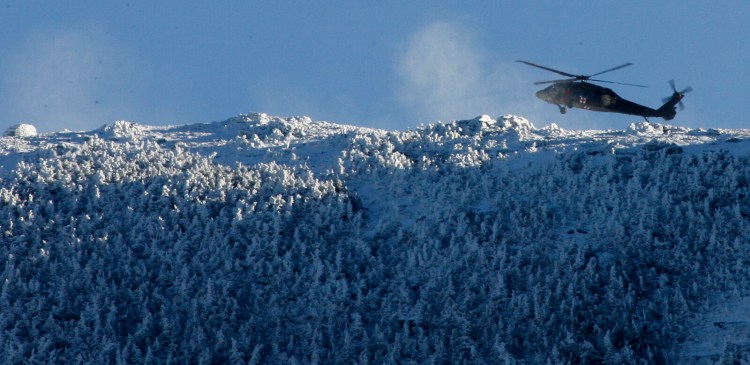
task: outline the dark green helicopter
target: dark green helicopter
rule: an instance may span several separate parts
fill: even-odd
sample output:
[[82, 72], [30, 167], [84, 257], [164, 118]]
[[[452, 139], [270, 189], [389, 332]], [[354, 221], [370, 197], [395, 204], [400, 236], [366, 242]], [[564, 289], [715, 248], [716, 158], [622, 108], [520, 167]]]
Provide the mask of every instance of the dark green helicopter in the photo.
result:
[[687, 92], [693, 91], [690, 86], [681, 91], [677, 91], [673, 80], [668, 81], [673, 91], [672, 96], [664, 99], [665, 104], [658, 109], [654, 109], [632, 102], [621, 97], [610, 89], [587, 82], [590, 81], [633, 86], [642, 87], [647, 86], [594, 79], [590, 78], [596, 76], [632, 65], [631, 62], [590, 75], [575, 75], [529, 62], [520, 60], [518, 62], [549, 71], [568, 77], [568, 79], [535, 82], [534, 85], [547, 84], [553, 84], [548, 87], [537, 92], [536, 96], [542, 100], [557, 105], [561, 113], [566, 113], [568, 108], [578, 108], [588, 110], [606, 112], [613, 112], [641, 116], [645, 118], [652, 117], [660, 117], [668, 121], [674, 118], [676, 114], [676, 107], [679, 103], [681, 111], [684, 107], [682, 101]]

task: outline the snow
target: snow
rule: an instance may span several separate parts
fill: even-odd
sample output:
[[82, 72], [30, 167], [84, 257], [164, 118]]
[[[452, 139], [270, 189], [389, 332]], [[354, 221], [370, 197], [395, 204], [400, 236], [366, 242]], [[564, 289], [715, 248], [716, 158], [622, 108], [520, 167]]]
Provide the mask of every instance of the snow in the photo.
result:
[[684, 359], [693, 364], [711, 364], [721, 362], [730, 363], [734, 361], [740, 363], [750, 363], [750, 297], [735, 297], [726, 298], [712, 305], [697, 316], [694, 327], [688, 329], [688, 336], [680, 349]]
[[37, 130], [33, 125], [29, 124], [18, 124], [8, 128], [4, 134], [4, 136], [21, 137], [31, 137], [37, 135]]
[[436, 123], [405, 131], [388, 131], [317, 121], [307, 117], [280, 117], [252, 112], [214, 123], [158, 127], [120, 120], [92, 131], [0, 136], [0, 256], [6, 259], [0, 303], [0, 357], [3, 363], [93, 362], [304, 363], [587, 363], [715, 363], [746, 360], [750, 353], [747, 335], [750, 325], [750, 130], [696, 129], [639, 121], [622, 130], [565, 130], [553, 124], [539, 128], [524, 117], [509, 115]]

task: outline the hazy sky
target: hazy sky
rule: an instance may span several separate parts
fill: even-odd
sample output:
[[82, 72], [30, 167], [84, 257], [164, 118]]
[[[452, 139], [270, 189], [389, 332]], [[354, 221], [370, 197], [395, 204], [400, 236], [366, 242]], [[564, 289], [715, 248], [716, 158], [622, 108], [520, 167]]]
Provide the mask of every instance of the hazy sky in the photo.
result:
[[93, 129], [120, 119], [146, 124], [182, 124], [223, 120], [241, 113], [262, 112], [282, 116], [307, 115], [316, 120], [401, 130], [429, 122], [508, 114], [524, 116], [540, 127], [554, 122], [564, 128], [624, 129], [639, 117], [572, 110], [561, 116], [556, 107], [535, 98], [533, 81], [555, 79], [559, 76], [514, 62], [520, 58], [576, 74], [591, 74], [629, 61], [635, 65], [600, 77], [608, 80], [649, 85], [648, 89], [623, 86], [612, 87], [622, 97], [652, 107], [660, 107], [662, 98], [672, 94], [666, 81], [675, 78], [679, 89], [689, 85], [695, 89], [685, 99], [686, 108], [669, 124], [708, 128], [748, 128], [750, 71], [750, 1], [553, 1], [282, 1], [139, 1], [70, 1], [0, 0], [0, 133], [11, 125], [27, 121], [43, 132]]

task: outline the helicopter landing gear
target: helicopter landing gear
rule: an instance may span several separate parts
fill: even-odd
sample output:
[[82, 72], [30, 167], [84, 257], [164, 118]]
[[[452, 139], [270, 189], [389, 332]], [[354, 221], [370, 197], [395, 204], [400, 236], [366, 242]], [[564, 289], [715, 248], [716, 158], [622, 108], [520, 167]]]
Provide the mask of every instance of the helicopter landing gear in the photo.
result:
[[560, 113], [563, 114], [565, 114], [567, 112], [567, 108], [565, 106], [559, 105], [558, 105]]

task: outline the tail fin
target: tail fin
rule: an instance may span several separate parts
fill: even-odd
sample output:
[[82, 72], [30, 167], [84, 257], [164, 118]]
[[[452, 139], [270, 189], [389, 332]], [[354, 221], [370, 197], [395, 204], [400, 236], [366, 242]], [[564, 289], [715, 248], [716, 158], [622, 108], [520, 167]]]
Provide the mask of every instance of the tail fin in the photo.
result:
[[674, 80], [670, 80], [669, 83], [673, 91], [673, 95], [665, 100], [665, 104], [657, 110], [658, 115], [668, 121], [674, 118], [676, 114], [676, 108], [675, 106], [679, 104], [681, 111], [684, 107], [681, 101], [684, 97], [686, 93], [692, 91], [692, 87], [689, 86], [681, 91], [677, 91], [676, 89]]
[[672, 120], [676, 115], [676, 105], [681, 102], [682, 98], [684, 98], [684, 94], [678, 92], [674, 92], [674, 94], [668, 99], [664, 105], [660, 107], [657, 111], [660, 117], [667, 121]]

